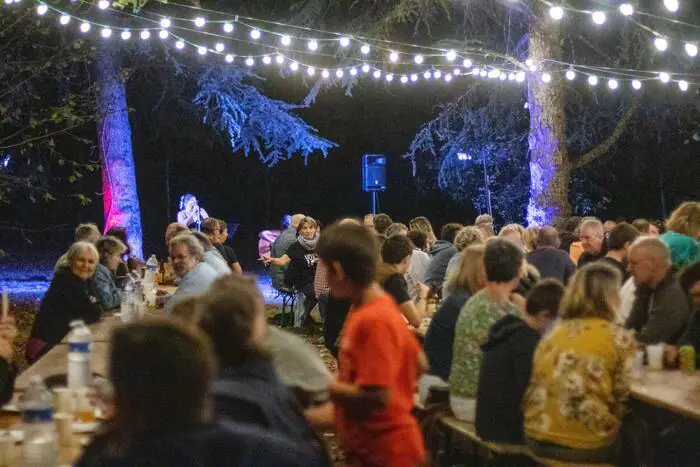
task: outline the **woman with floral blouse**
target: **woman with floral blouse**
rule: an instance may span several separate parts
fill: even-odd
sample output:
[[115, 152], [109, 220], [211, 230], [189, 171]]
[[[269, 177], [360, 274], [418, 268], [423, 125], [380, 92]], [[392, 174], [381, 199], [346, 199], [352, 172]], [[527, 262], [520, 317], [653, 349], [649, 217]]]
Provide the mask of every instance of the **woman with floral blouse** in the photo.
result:
[[524, 399], [524, 426], [527, 443], [536, 455], [546, 458], [572, 462], [610, 462], [615, 460], [619, 447], [618, 436], [629, 392], [630, 376], [636, 348], [632, 334], [613, 323], [619, 306], [620, 274], [608, 265], [593, 263], [584, 267], [575, 274], [562, 301], [560, 313], [561, 321], [539, 344], [534, 356], [532, 378]]

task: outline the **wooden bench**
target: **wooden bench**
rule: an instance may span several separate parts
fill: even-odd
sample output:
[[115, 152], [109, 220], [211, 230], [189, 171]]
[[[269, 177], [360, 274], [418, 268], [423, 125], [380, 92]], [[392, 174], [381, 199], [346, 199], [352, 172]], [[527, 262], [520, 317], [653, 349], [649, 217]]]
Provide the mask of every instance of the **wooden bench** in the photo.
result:
[[540, 465], [546, 467], [616, 467], [612, 464], [600, 464], [580, 463], [559, 461], [542, 458], [536, 456], [530, 452], [528, 454], [529, 457]]
[[487, 465], [492, 461], [500, 457], [506, 456], [519, 457], [530, 457], [530, 453], [526, 446], [522, 445], [504, 444], [485, 441], [480, 438], [476, 433], [475, 424], [459, 420], [453, 417], [444, 417], [440, 420], [445, 429], [445, 442], [444, 451], [449, 463], [453, 457], [454, 434], [458, 436], [469, 443], [472, 448], [472, 455], [473, 459], [466, 465]]

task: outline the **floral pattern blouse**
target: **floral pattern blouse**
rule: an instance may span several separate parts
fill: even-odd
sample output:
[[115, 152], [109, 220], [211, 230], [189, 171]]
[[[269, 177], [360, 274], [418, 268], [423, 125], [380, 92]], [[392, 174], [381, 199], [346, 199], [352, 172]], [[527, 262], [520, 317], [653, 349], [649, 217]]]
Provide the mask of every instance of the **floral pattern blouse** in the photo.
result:
[[466, 303], [459, 314], [455, 330], [452, 365], [450, 375], [450, 395], [471, 399], [476, 398], [477, 387], [482, 357], [481, 345], [486, 342], [489, 330], [494, 323], [507, 314], [517, 315], [519, 311], [517, 307], [509, 301], [493, 302], [484, 288], [471, 297]]
[[526, 436], [532, 439], [551, 443], [574, 449], [596, 449], [611, 445], [616, 441], [629, 393], [629, 387], [636, 346], [635, 341], [631, 333], [606, 320], [593, 318], [562, 320], [539, 344], [534, 356], [531, 381], [524, 397], [524, 425]]

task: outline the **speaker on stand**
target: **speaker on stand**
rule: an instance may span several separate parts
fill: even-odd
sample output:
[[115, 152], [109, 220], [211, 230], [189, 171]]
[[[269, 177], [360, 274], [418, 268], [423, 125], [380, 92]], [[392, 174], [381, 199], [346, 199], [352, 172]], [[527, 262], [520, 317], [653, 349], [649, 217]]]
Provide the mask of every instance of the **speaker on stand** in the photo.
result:
[[363, 191], [371, 193], [372, 199], [372, 213], [376, 214], [379, 207], [379, 202], [378, 193], [386, 190], [386, 156], [377, 154], [364, 154], [362, 161], [362, 173]]

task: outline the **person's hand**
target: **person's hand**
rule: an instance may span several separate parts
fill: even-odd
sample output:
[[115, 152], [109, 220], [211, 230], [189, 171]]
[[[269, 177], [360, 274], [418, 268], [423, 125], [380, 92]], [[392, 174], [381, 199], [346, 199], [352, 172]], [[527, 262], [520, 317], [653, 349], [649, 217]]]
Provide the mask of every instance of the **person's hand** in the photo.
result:
[[666, 365], [671, 366], [675, 366], [678, 356], [678, 348], [674, 346], [670, 345], [664, 344], [663, 354]]
[[421, 282], [417, 282], [416, 285], [418, 289], [418, 296], [420, 299], [427, 300], [428, 295], [430, 291], [430, 287], [427, 285]]
[[258, 259], [266, 266], [269, 266], [272, 262], [272, 258], [269, 256], [262, 256]]
[[11, 343], [13, 342], [17, 334], [17, 329], [15, 325], [15, 317], [9, 316], [4, 319], [0, 320], [0, 339], [6, 340]]

